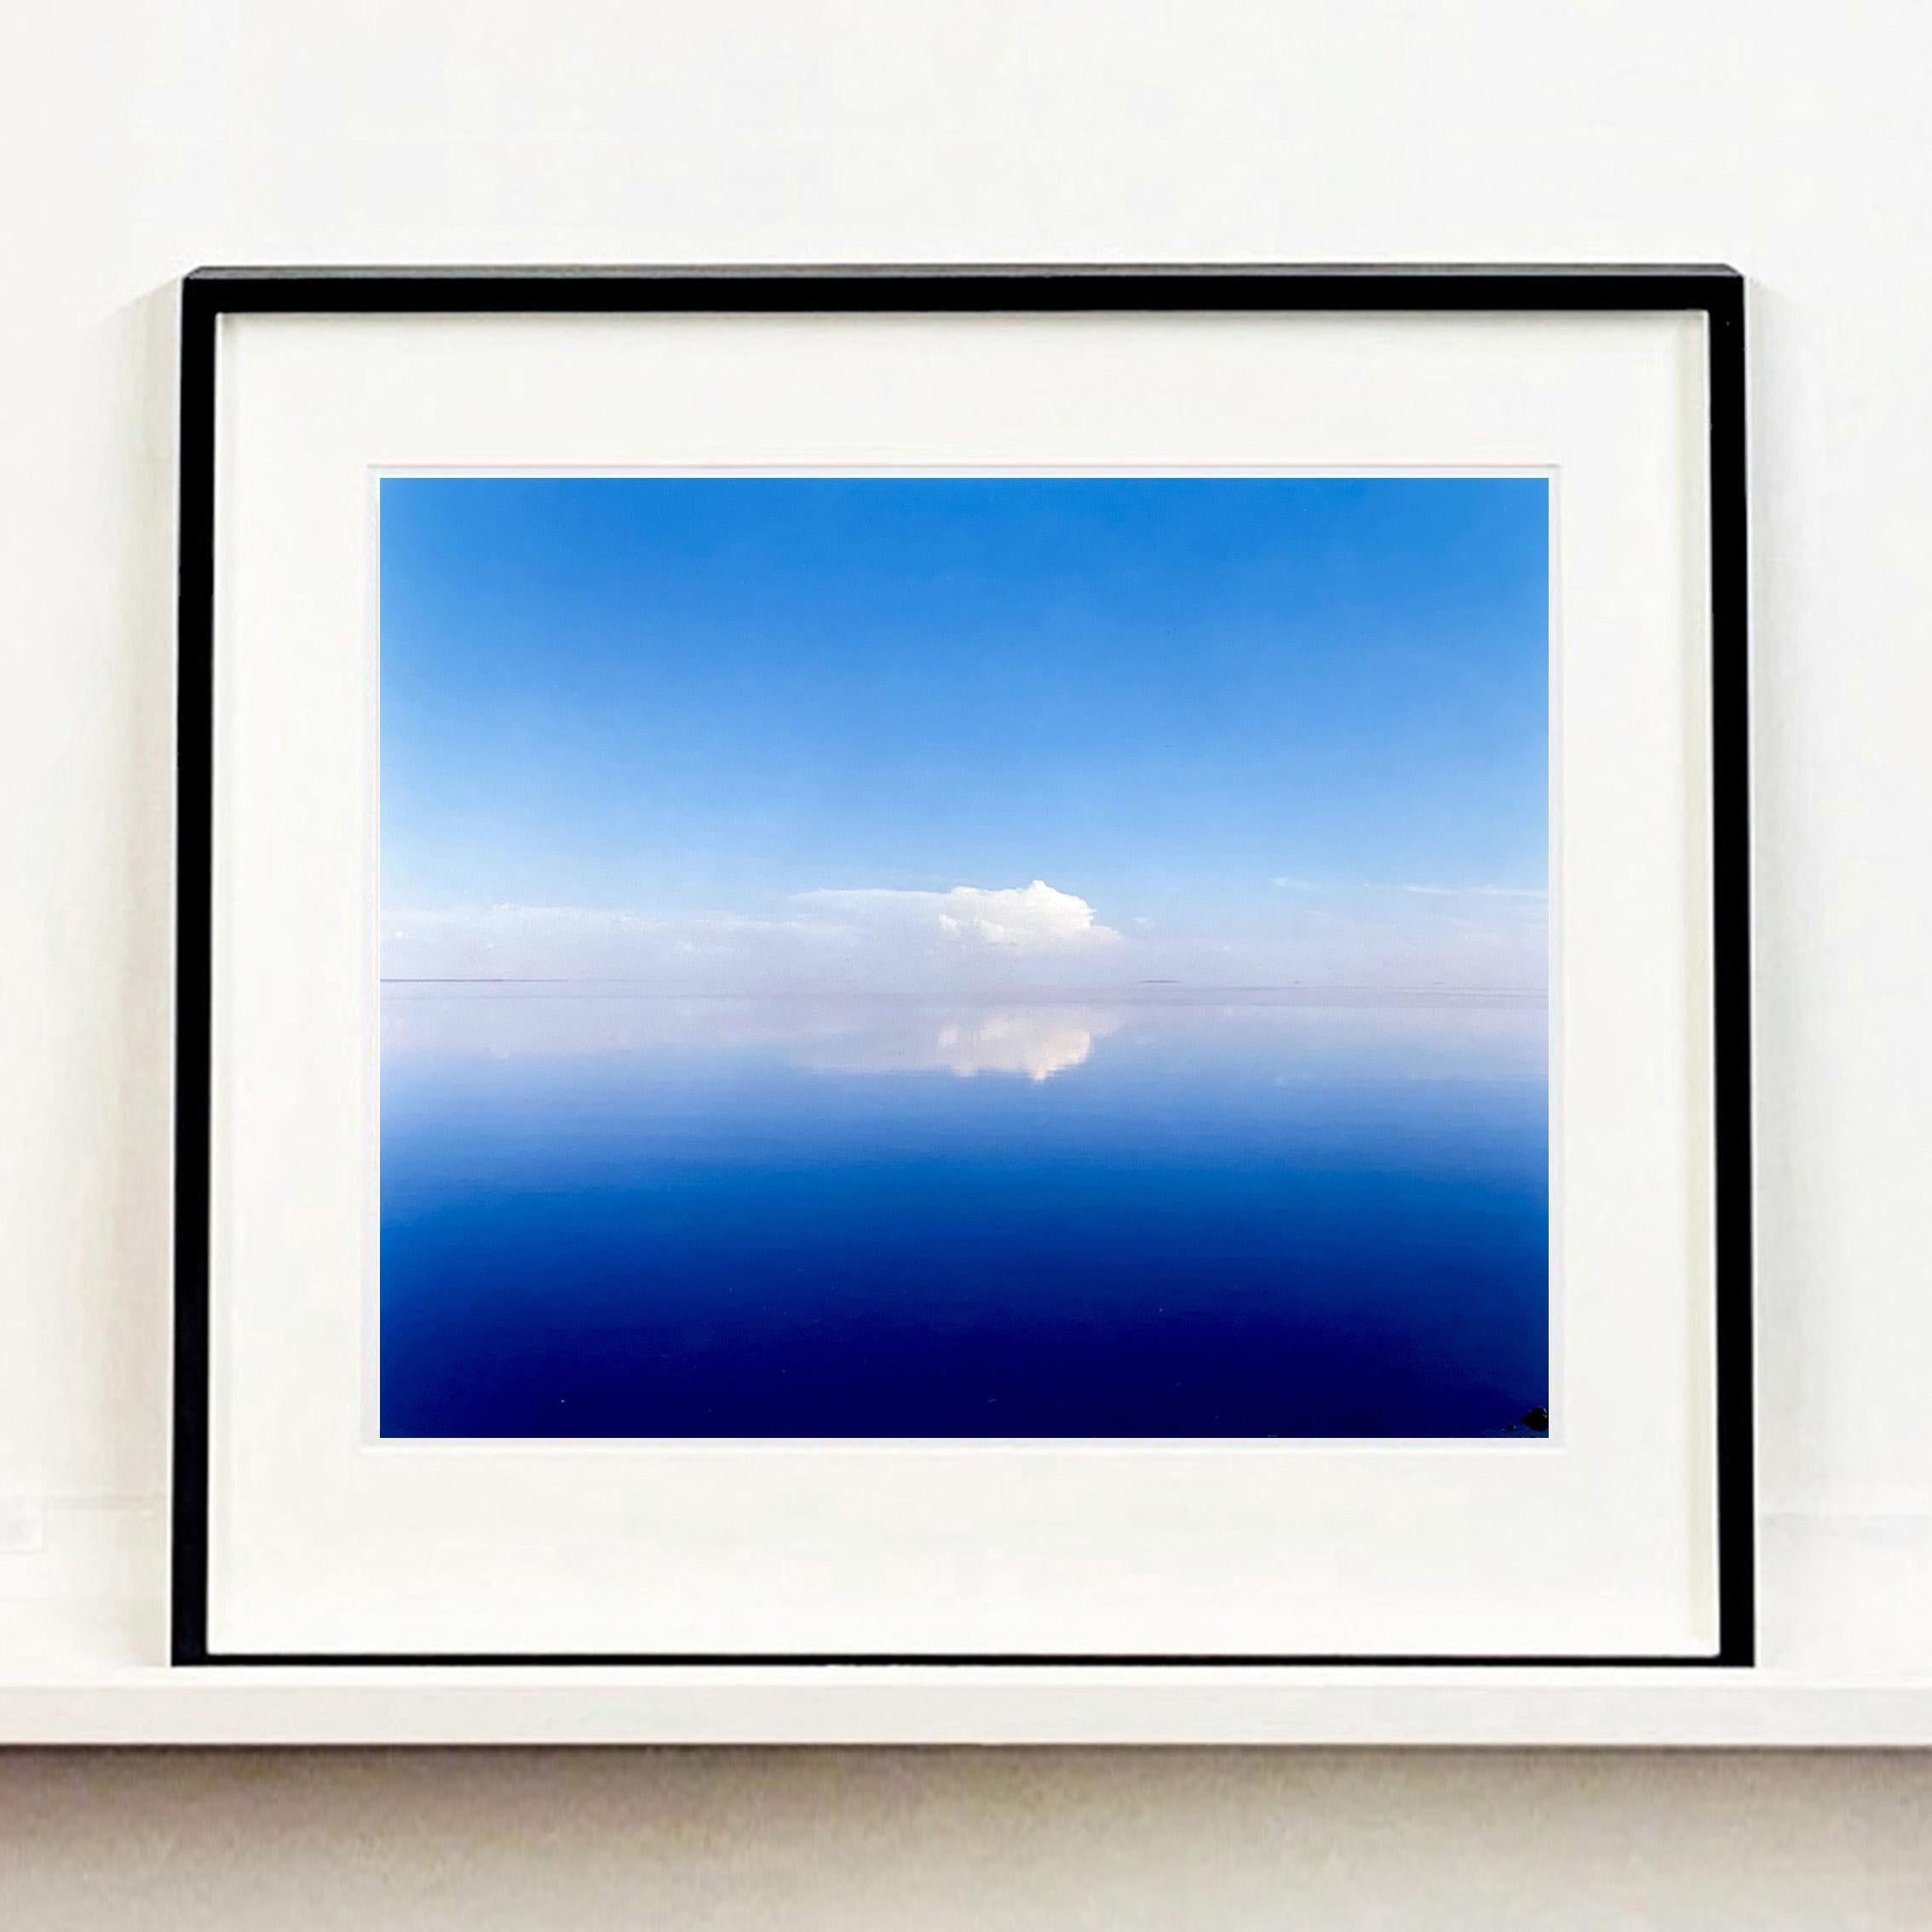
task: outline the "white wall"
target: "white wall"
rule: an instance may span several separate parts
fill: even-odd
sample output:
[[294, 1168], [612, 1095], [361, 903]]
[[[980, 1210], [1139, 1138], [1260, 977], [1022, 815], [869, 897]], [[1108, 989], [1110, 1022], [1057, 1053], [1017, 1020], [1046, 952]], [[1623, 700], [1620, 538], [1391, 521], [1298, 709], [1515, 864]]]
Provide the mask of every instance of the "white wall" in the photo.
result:
[[[449, 0], [62, 1], [0, 15], [0, 1070], [13, 1103], [0, 1152], [0, 1499], [158, 1494], [165, 1421], [172, 277], [197, 262], [1730, 259], [1753, 276], [1763, 1478], [1773, 1508], [1932, 1510], [1932, 1438], [1921, 1393], [1932, 1354], [1929, 906], [1932, 426], [1932, 11], [1909, 0]], [[1648, 1833], [1663, 1833], [1681, 1897], [1724, 1883], [1789, 1912], [1804, 1871], [1840, 1870], [1879, 1919], [1880, 1870], [1913, 1855], [1885, 1822], [1922, 1768], [1803, 1768], [1354, 1760], [1341, 1773], [1277, 1760], [1117, 1760], [1049, 1772], [951, 1760], [680, 1760], [278, 1766], [258, 1779], [201, 1764], [9, 1766], [0, 1788], [0, 1845], [38, 1819], [34, 1860], [78, 1912], [115, 1843], [193, 1846], [233, 1923], [246, 1912], [231, 1803], [283, 1865], [268, 1896], [306, 1897], [302, 1872], [394, 1873], [403, 1898], [509, 1868], [500, 1842], [479, 1865], [456, 1851], [465, 1819], [497, 1835], [527, 1815], [588, 1891], [647, 1865], [662, 1899], [727, 1897], [736, 1869], [791, 1896], [785, 1856], [756, 1849], [771, 1805], [802, 1862], [817, 1805], [840, 1823], [802, 1895], [825, 1923], [893, 1923], [902, 1889], [986, 1887], [1077, 1923], [1159, 1862], [1202, 1921], [1238, 1923], [1305, 1884], [1436, 1898], [1453, 1874], [1500, 1910], [1551, 1916], [1565, 1850], [1592, 1848], [1601, 1897], [1629, 1899]], [[951, 1848], [934, 1866], [871, 1860], [910, 1832]], [[382, 1848], [369, 1866], [322, 1821]]]

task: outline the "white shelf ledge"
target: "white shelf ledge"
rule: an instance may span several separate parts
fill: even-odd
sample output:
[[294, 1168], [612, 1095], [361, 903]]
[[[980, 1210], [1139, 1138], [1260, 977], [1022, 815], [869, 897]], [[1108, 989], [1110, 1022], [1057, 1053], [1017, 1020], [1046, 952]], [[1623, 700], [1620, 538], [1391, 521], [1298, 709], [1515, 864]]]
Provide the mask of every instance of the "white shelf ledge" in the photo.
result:
[[976, 1667], [221, 1667], [181, 1671], [165, 1666], [159, 1509], [140, 1503], [53, 1511], [0, 1552], [0, 1745], [905, 1744], [908, 1743], [1932, 1747], [1932, 1517], [1774, 1518], [1761, 1533], [1762, 1665], [1755, 1669]]
[[140, 1670], [97, 1681], [0, 1683], [0, 1743], [78, 1745], [858, 1744], [1158, 1744], [1684, 1746], [1932, 1746], [1932, 1685], [1803, 1681], [1762, 1672], [1277, 1671], [884, 1670]]

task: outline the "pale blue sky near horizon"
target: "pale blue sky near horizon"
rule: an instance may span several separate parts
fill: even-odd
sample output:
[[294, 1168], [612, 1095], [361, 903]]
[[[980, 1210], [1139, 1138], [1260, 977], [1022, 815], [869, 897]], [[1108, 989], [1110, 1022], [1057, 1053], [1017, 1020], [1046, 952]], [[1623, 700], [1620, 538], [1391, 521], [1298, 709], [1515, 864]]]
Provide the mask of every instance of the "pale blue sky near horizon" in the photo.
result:
[[[1379, 925], [1410, 962], [1481, 941], [1487, 920], [1524, 958], [1539, 952], [1548, 834], [1548, 495], [1540, 478], [405, 478], [381, 483], [382, 882], [385, 909], [538, 908], [701, 923], [708, 946], [730, 920], [783, 921], [797, 906], [935, 912], [957, 888], [998, 895], [1041, 881], [1128, 950], [1160, 934], [1157, 968], [1217, 946], [1252, 970], [1278, 931], [1302, 944], [1337, 919], [1367, 946]], [[989, 927], [1003, 957], [1021, 927]]]

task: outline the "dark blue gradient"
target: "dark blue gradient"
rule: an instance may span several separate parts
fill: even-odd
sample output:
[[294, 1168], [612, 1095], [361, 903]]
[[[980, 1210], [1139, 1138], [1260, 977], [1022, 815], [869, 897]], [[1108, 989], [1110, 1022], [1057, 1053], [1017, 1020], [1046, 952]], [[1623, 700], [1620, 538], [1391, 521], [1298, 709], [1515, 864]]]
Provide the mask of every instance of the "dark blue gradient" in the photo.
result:
[[1246, 1005], [959, 1015], [910, 1005], [879, 1014], [515, 990], [403, 988], [384, 998], [380, 1418], [385, 1437], [1476, 1436], [1499, 1434], [1548, 1400], [1547, 1116], [1542, 1009], [1446, 1012]]

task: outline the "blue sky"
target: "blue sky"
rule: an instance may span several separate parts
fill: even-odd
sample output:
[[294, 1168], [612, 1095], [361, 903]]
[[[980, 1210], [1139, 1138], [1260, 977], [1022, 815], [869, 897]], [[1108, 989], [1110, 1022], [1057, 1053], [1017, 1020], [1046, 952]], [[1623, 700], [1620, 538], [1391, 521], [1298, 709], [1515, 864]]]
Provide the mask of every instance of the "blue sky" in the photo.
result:
[[382, 831], [386, 969], [601, 971], [779, 982], [798, 975], [1027, 971], [1062, 980], [1250, 977], [1540, 980], [1547, 846], [1547, 497], [1542, 480], [1519, 479], [409, 479], [382, 484]]

